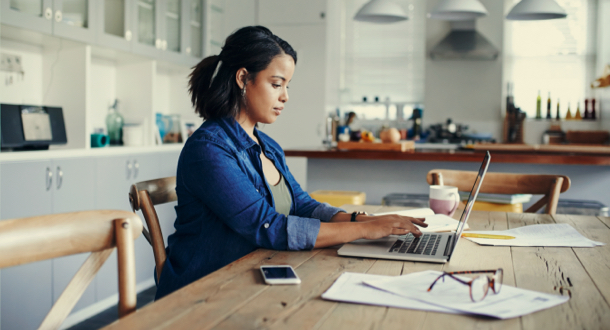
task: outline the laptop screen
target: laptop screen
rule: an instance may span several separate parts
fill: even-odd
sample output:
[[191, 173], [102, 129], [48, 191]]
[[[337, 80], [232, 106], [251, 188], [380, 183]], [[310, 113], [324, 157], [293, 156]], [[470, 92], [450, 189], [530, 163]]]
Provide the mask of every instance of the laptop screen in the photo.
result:
[[449, 256], [451, 256], [463, 231], [474, 203], [478, 194], [481, 185], [488, 168], [490, 161], [491, 156], [488, 150], [482, 163], [472, 188], [467, 202], [463, 212], [460, 218], [454, 239], [452, 250]]

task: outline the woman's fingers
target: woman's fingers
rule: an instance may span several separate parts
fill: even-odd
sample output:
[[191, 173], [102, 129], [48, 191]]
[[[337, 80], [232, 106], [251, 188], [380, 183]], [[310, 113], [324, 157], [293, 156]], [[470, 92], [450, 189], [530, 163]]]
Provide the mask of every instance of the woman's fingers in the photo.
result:
[[408, 217], [409, 220], [413, 223], [419, 226], [423, 227], [427, 227], [429, 225], [425, 223], [425, 218], [416, 218]]

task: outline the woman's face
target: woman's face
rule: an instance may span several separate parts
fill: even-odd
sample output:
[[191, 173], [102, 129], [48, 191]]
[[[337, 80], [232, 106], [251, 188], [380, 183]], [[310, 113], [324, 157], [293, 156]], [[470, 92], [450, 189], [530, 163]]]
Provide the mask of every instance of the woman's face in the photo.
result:
[[295, 69], [295, 64], [293, 58], [285, 54], [275, 56], [265, 70], [259, 72], [254, 80], [248, 81], [246, 85], [246, 109], [242, 109], [241, 116], [245, 115], [252, 124], [260, 123], [267, 124], [273, 123], [281, 113], [284, 108], [284, 104], [288, 101], [288, 84], [291, 80]]

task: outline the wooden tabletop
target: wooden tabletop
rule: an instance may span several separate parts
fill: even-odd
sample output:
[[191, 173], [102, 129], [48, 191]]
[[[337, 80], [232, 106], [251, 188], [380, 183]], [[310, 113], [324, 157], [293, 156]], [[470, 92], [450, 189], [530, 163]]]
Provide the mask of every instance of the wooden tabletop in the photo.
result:
[[[293, 148], [284, 150], [286, 157], [299, 157], [333, 159], [389, 160], [428, 161], [481, 162], [485, 154], [485, 150], [451, 150], [417, 149], [404, 152], [388, 151], [348, 150], [326, 149], [322, 147], [313, 147], [309, 148]], [[514, 150], [499, 148], [495, 147], [491, 151], [494, 163], [552, 164], [591, 165], [597, 165], [610, 166], [610, 153], [579, 153], [572, 149], [568, 151], [553, 150], [544, 152], [522, 148]]]
[[[590, 248], [496, 247], [481, 246], [463, 239], [449, 264], [437, 264], [341, 257], [336, 254], [337, 247], [310, 251], [289, 252], [260, 249], [110, 325], [105, 329], [252, 329], [256, 328], [289, 329], [468, 329], [481, 328], [504, 329], [610, 329], [610, 245]], [[500, 268], [504, 268], [504, 284], [554, 294], [572, 295], [568, 302], [555, 307], [518, 318], [505, 320], [336, 302], [323, 300], [321, 296], [343, 272], [354, 272], [389, 275], [398, 275], [432, 269], [450, 271]], [[532, 224], [567, 223], [592, 240], [610, 243], [610, 218], [587, 216], [525, 214], [473, 211], [468, 224], [474, 230], [503, 230]], [[303, 282], [299, 285], [265, 285], [258, 269], [261, 264], [291, 264]], [[357, 209], [371, 212], [390, 211], [397, 207], [361, 206], [345, 206], [348, 211]]]

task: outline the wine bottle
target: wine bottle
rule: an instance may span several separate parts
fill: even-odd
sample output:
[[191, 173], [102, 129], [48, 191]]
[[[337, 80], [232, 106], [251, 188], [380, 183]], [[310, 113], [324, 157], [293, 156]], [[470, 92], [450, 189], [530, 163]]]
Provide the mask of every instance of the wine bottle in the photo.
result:
[[540, 91], [539, 89], [538, 93], [536, 105], [536, 119], [542, 119], [541, 110], [541, 100]]
[[546, 119], [552, 119], [551, 112], [551, 104], [550, 91], [548, 94], [547, 104], [547, 108]]
[[560, 101], [558, 98], [557, 105], [556, 116], [556, 120], [560, 120], [561, 119], [560, 108]]

